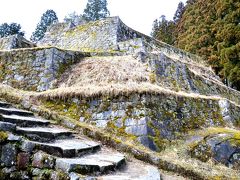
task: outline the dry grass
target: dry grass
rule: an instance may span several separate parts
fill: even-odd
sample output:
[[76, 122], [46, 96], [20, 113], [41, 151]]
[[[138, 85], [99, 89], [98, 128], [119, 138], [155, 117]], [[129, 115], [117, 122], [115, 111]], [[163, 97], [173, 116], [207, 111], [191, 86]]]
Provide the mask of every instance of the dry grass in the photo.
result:
[[170, 146], [166, 149], [160, 153], [161, 158], [166, 161], [174, 164], [178, 164], [182, 166], [186, 169], [190, 169], [198, 174], [202, 174], [201, 175], [206, 178], [203, 179], [231, 179], [236, 180], [234, 179], [239, 179], [240, 175], [239, 171], [231, 169], [227, 167], [222, 164], [217, 164], [211, 160], [207, 162], [203, 162], [199, 160], [190, 157], [190, 156], [187, 151], [189, 147], [187, 143], [183, 141], [181, 143], [181, 141], [175, 145]]
[[198, 98], [218, 100], [224, 99], [218, 96], [210, 96], [202, 95], [194, 93], [188, 93], [180, 91], [178, 92], [168, 89], [158, 85], [151, 82], [151, 75], [152, 73], [147, 63], [143, 63], [138, 61], [131, 56], [116, 56], [112, 57], [88, 57], [83, 60], [77, 64], [74, 64], [72, 67], [62, 74], [57, 83], [58, 88], [39, 93], [37, 95], [38, 97], [53, 98], [57, 97], [63, 99], [67, 97], [89, 97], [110, 96], [127, 95], [135, 93], [142, 94], [166, 94], [174, 96], [183, 96], [191, 98]]
[[94, 57], [84, 58], [84, 60], [79, 63], [74, 65], [61, 76], [58, 82], [58, 87], [80, 87], [88, 85], [97, 86], [105, 86], [109, 84], [120, 83], [125, 84], [123, 83], [129, 84], [129, 82], [135, 82], [139, 83], [144, 82], [149, 82], [150, 71], [147, 65], [139, 62], [131, 56], [115, 56], [113, 57]]
[[224, 99], [224, 98], [217, 96], [210, 96], [202, 95], [194, 93], [188, 93], [180, 91], [178, 92], [167, 89], [164, 88], [157, 85], [146, 82], [144, 83], [131, 82], [129, 83], [110, 83], [102, 86], [92, 85], [79, 86], [65, 87], [59, 88], [38, 93], [37, 96], [42, 97], [48, 98], [52, 98], [57, 97], [61, 99], [65, 99], [67, 97], [87, 97], [85, 98], [104, 96], [109, 96], [128, 95], [136, 93], [139, 94], [152, 94], [156, 95], [161, 94], [166, 94], [170, 96], [175, 96], [193, 98], [199, 98], [206, 99], [219, 100]]

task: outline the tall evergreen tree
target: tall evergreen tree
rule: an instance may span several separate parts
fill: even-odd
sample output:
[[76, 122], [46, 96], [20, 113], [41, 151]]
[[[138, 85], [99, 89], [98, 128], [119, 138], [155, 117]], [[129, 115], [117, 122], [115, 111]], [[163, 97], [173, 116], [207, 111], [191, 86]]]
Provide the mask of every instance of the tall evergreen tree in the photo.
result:
[[157, 37], [157, 34], [159, 30], [159, 24], [158, 19], [155, 19], [153, 23], [153, 28], [152, 29], [151, 36], [155, 38]]
[[11, 35], [18, 34], [24, 36], [24, 32], [21, 31], [21, 25], [16, 23], [6, 24], [8, 23], [4, 23], [0, 25], [0, 37], [6, 37]]
[[185, 7], [183, 2], [179, 2], [178, 6], [173, 18], [173, 21], [176, 23], [181, 19], [183, 14], [185, 10]]
[[187, 6], [185, 11], [181, 19], [177, 25], [176, 32], [177, 30], [176, 46], [185, 50], [199, 55], [208, 60], [209, 63], [228, 85], [237, 89], [240, 90], [240, 1], [228, 0], [188, 0]]
[[68, 23], [72, 23], [74, 25], [79, 25], [85, 22], [85, 20], [82, 15], [78, 15], [76, 12], [72, 12], [74, 13], [71, 13], [66, 16], [65, 15], [64, 22]]
[[37, 25], [36, 30], [32, 33], [31, 40], [35, 42], [39, 41], [40, 40], [44, 37], [45, 33], [47, 30], [48, 26], [49, 26], [54, 23], [58, 22], [58, 19], [56, 13], [52, 10], [47, 10], [42, 16], [40, 21]]
[[83, 16], [86, 20], [91, 21], [93, 21], [105, 18], [110, 15], [110, 14], [107, 8], [107, 0], [88, 0], [88, 2], [85, 9], [84, 8], [84, 12]]
[[154, 38], [169, 44], [172, 45], [174, 42], [174, 31], [175, 25], [173, 21], [168, 21], [164, 15], [162, 15], [159, 19], [159, 20], [156, 19], [153, 24], [153, 29], [151, 34]]

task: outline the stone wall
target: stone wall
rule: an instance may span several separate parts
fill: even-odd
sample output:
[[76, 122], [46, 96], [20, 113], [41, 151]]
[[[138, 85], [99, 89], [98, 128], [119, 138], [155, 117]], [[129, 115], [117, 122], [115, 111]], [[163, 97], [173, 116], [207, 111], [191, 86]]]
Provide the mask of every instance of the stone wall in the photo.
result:
[[10, 133], [6, 133], [0, 132], [1, 137], [0, 138], [0, 179], [36, 179], [34, 178], [41, 179], [69, 179], [75, 173], [68, 175], [56, 170], [55, 165], [55, 157], [54, 157], [43, 152], [35, 150], [34, 145], [28, 141], [26, 141], [20, 137], [14, 135]]
[[13, 36], [3, 37], [5, 38], [0, 38], [0, 50], [6, 50], [22, 48], [28, 48], [37, 46], [33, 43], [27, 40], [23, 37], [19, 35], [11, 35]]
[[[83, 51], [90, 51], [101, 52], [106, 51], [110, 52], [117, 51], [122, 51], [122, 53], [127, 54], [134, 52], [131, 47], [130, 51], [127, 49], [121, 47], [124, 42], [126, 47], [128, 42], [130, 47], [133, 44], [138, 44], [136, 48], [140, 45], [144, 53], [149, 52], [158, 50], [165, 53], [171, 57], [180, 59], [184, 59], [185, 61], [206, 64], [204, 60], [199, 57], [181, 50], [162, 42], [156, 40], [137, 31], [130, 28], [122, 22], [119, 17], [112, 17], [101, 20], [87, 23], [79, 26], [75, 26], [71, 27], [67, 24], [60, 23], [55, 25], [51, 28], [49, 30], [44, 37], [38, 44], [38, 46], [46, 46], [50, 45], [65, 49], [69, 49]], [[141, 39], [142, 43], [139, 43], [139, 39]]]
[[17, 88], [26, 90], [43, 91], [54, 87], [54, 83], [60, 74], [71, 65], [81, 60], [81, 58], [88, 55], [87, 53], [83, 53], [71, 51], [62, 50], [55, 48], [33, 48], [31, 49], [18, 50], [8, 51], [0, 51], [0, 82], [11, 86]]
[[[89, 99], [68, 98], [63, 101], [55, 99], [54, 100], [42, 101], [48, 108], [62, 113], [75, 119], [78, 119], [82, 122], [91, 123], [99, 127], [107, 128], [113, 132], [118, 133], [122, 136], [126, 135], [125, 133], [134, 135], [142, 144], [154, 150], [158, 150], [169, 140], [179, 139], [186, 133], [192, 130], [199, 129], [200, 127], [219, 126], [229, 126], [238, 124], [240, 115], [240, 107], [235, 106], [227, 101], [228, 105], [223, 105], [219, 106], [219, 100], [210, 99], [194, 98], [182, 96], [177, 96], [169, 94], [158, 94], [154, 95], [139, 94], [124, 96], [119, 96], [114, 98], [108, 97]], [[229, 114], [224, 114], [227, 110]]]
[[171, 89], [175, 91], [181, 91], [189, 93], [195, 93], [205, 95], [215, 95], [223, 97], [240, 104], [240, 99], [236, 98], [240, 96], [239, 92], [226, 86], [220, 81], [219, 81], [217, 76], [209, 69], [205, 67], [199, 66], [193, 66], [183, 62], [175, 60], [167, 56], [163, 53], [158, 54], [149, 55], [148, 61], [152, 71], [153, 72], [152, 77], [152, 81], [157, 84], [166, 88], [167, 89]]
[[117, 28], [118, 18], [108, 18], [105, 20], [95, 21], [75, 27], [71, 28], [66, 28], [65, 26], [61, 27], [50, 28], [46, 35], [44, 37], [38, 44], [38, 46], [45, 46], [49, 45], [59, 47], [65, 49], [67, 49], [91, 52], [94, 51], [99, 52], [108, 51], [112, 51], [117, 50]]

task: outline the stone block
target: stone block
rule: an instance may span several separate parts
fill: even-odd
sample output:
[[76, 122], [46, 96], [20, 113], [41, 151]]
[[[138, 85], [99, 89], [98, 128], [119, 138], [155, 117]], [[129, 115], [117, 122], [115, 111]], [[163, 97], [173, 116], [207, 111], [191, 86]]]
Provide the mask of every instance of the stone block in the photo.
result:
[[140, 136], [139, 138], [138, 136], [138, 141], [145, 146], [149, 148], [154, 151], [158, 150], [157, 149], [157, 148], [152, 140], [147, 136]]
[[17, 154], [16, 145], [12, 144], [7, 144], [2, 147], [1, 158], [1, 164], [4, 166], [11, 167], [9, 166], [14, 166], [16, 163], [16, 158]]
[[35, 144], [30, 141], [23, 141], [21, 147], [20, 147], [22, 151], [31, 153], [34, 149], [35, 148]]
[[33, 155], [33, 157], [32, 166], [38, 168], [42, 169], [43, 168], [48, 168], [52, 169], [54, 166], [55, 162], [55, 158], [52, 156], [45, 153], [41, 151], [38, 152]]
[[11, 131], [9, 132], [15, 131], [16, 127], [17, 126], [11, 123], [5, 122], [0, 122], [0, 130], [3, 131]]
[[138, 126], [132, 126], [126, 127], [125, 131], [130, 134], [132, 134], [137, 136], [141, 136], [149, 134], [148, 133], [148, 127], [145, 125], [138, 125], [140, 126], [136, 125]]
[[107, 126], [108, 120], [97, 120], [95, 121], [94, 121], [96, 126], [99, 127], [103, 128]]
[[136, 126], [137, 125], [137, 121], [139, 121], [131, 118], [128, 118], [126, 119], [124, 124], [126, 125], [124, 126]]
[[21, 170], [23, 170], [27, 169], [28, 165], [29, 165], [30, 155], [29, 153], [21, 152], [23, 153], [19, 153], [17, 156], [17, 168]]

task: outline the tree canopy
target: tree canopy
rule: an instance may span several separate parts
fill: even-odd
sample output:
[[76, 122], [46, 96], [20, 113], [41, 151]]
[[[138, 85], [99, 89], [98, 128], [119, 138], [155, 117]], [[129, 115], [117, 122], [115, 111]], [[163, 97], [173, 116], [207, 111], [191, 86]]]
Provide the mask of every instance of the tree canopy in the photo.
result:
[[153, 23], [153, 27], [152, 32], [151, 34], [154, 38], [167, 43], [172, 45], [174, 42], [174, 37], [173, 33], [174, 31], [175, 25], [173, 21], [168, 21], [164, 15], [163, 15], [158, 19], [160, 20], [156, 19]]
[[230, 0], [188, 0], [185, 7], [180, 1], [172, 22], [162, 19], [154, 21], [152, 36], [160, 40], [176, 46], [177, 47], [200, 56], [207, 60], [217, 73], [227, 85], [240, 90], [240, 1]]
[[207, 59], [210, 64], [229, 86], [240, 89], [240, 1], [230, 0], [197, 0], [193, 1], [189, 1], [187, 5], [184, 13], [176, 28], [176, 40], [175, 44], [176, 46], [185, 50], [199, 55]]
[[82, 15], [79, 15], [75, 12], [73, 12], [71, 13], [66, 16], [65, 15], [64, 22], [69, 23], [71, 23], [75, 25], [79, 25], [84, 23], [85, 21], [85, 20]]
[[84, 12], [83, 16], [86, 20], [91, 21], [93, 21], [105, 18], [110, 15], [109, 10], [107, 8], [107, 0], [88, 0], [88, 2], [85, 9], [84, 8]]
[[12, 24], [4, 23], [0, 25], [0, 37], [3, 38], [1, 37], [6, 37], [11, 35], [18, 34], [24, 36], [25, 33], [22, 31], [21, 30], [21, 25], [16, 23], [10, 23]]
[[45, 33], [47, 30], [48, 26], [49, 26], [54, 23], [58, 22], [58, 19], [56, 13], [52, 10], [47, 10], [42, 16], [40, 21], [37, 25], [36, 30], [32, 33], [31, 40], [35, 42], [39, 41], [40, 40], [44, 37]]

